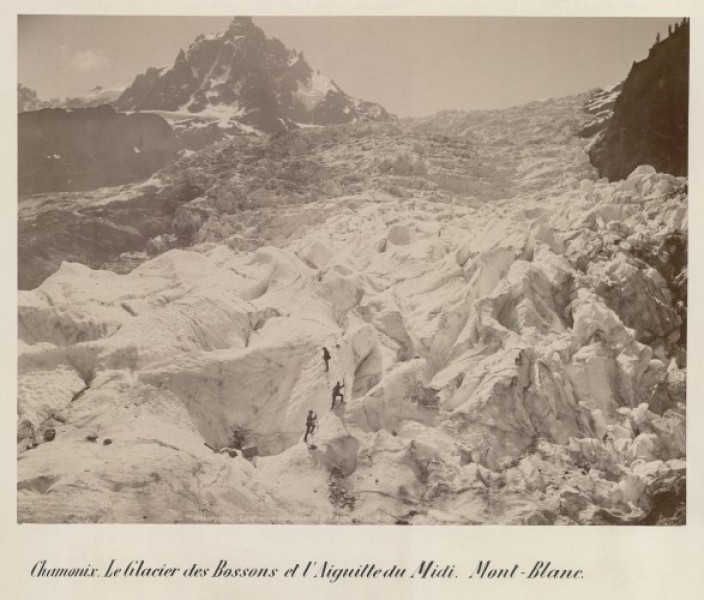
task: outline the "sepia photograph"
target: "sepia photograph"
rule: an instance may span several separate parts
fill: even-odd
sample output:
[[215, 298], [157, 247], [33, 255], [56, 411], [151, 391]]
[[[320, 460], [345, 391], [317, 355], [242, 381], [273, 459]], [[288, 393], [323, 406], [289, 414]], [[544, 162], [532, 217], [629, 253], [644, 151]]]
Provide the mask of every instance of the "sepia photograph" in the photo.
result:
[[246, 16], [20, 14], [17, 19], [17, 524], [520, 525], [683, 526], [688, 522], [686, 432], [690, 21], [688, 16]]

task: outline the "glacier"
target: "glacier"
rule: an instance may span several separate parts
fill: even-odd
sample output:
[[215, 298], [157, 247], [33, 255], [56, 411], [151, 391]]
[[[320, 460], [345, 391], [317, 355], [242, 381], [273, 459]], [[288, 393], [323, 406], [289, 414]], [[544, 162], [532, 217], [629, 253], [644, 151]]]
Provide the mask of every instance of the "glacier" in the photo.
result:
[[[363, 172], [367, 183], [350, 189], [331, 179], [325, 194], [273, 208], [253, 201], [240, 213], [204, 195], [179, 207], [175, 219], [194, 233], [189, 246], [154, 245], [154, 256], [125, 274], [66, 262], [36, 289], [19, 291], [18, 519], [23, 522], [223, 522], [475, 524], [554, 524], [657, 523], [680, 520], [686, 475], [686, 296], [686, 291], [687, 180], [641, 165], [623, 181], [600, 180], [586, 153], [592, 140], [575, 135], [595, 118], [603, 119], [603, 91], [494, 111], [448, 112], [392, 125], [349, 126], [331, 142], [324, 129], [301, 130], [287, 138], [300, 154], [301, 140], [317, 140], [317, 159], [337, 173]], [[311, 448], [302, 441], [308, 409], [318, 412], [319, 424]], [[345, 403], [330, 410], [330, 391], [336, 381], [345, 381]], [[322, 346], [331, 350], [330, 372], [323, 369]], [[243, 457], [242, 441], [258, 450], [254, 458]]]

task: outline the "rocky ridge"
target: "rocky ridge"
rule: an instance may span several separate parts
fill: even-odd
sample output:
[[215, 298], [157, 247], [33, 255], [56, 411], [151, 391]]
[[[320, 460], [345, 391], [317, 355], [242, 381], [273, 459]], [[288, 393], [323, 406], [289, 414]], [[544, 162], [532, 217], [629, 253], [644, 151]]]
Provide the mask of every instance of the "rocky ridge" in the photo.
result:
[[45, 109], [21, 113], [18, 117], [18, 184], [20, 197], [47, 191], [73, 191], [126, 183], [145, 179], [155, 171], [176, 158], [178, 147], [173, 131], [166, 121], [157, 115], [142, 114], [126, 115], [117, 113], [109, 106], [105, 105], [100, 107], [70, 110], [58, 109]]
[[119, 97], [123, 91], [121, 88], [97, 86], [84, 95], [69, 97], [63, 99], [53, 98], [49, 100], [44, 100], [39, 97], [36, 91], [20, 83], [18, 86], [18, 113], [35, 111], [47, 108], [62, 108], [66, 109], [85, 108], [93, 108], [111, 103]]

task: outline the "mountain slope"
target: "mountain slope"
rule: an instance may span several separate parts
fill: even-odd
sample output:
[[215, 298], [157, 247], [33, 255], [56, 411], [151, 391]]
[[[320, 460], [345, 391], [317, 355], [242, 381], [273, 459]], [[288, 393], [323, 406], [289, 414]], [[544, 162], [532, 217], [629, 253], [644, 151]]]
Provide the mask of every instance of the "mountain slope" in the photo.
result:
[[144, 178], [173, 159], [177, 151], [176, 139], [168, 123], [158, 115], [126, 115], [117, 113], [109, 106], [105, 105], [101, 107], [69, 110], [59, 109], [46, 109], [22, 113], [18, 116], [18, 175], [20, 196], [49, 191], [81, 190], [136, 181]]
[[153, 110], [182, 111], [199, 115], [216, 115], [225, 119], [235, 118], [243, 123], [269, 133], [282, 130], [294, 123], [319, 124], [343, 123], [358, 120], [387, 120], [393, 118], [381, 106], [349, 97], [332, 80], [312, 69], [301, 54], [288, 50], [278, 39], [270, 39], [247, 17], [236, 17], [226, 31], [210, 36], [200, 35], [185, 51], [181, 50], [171, 67], [151, 68], [136, 78], [114, 104], [120, 110]]
[[590, 150], [590, 157], [600, 174], [612, 180], [625, 179], [637, 165], [648, 164], [660, 171], [677, 175], [687, 175], [688, 145], [689, 66], [689, 22], [684, 22], [671, 35], [654, 45], [645, 60], [634, 63], [614, 106], [613, 115], [602, 137]]

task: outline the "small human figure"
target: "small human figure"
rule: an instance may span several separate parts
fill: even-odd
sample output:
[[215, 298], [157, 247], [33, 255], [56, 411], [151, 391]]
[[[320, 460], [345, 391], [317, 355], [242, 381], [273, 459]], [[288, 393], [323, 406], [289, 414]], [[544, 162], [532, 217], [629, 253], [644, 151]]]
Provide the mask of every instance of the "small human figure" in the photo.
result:
[[317, 416], [315, 412], [311, 409], [308, 413], [306, 421], [306, 432], [304, 438], [304, 442], [308, 443], [307, 442], [309, 435], [313, 434], [317, 426]]
[[325, 371], [328, 372], [329, 370], [329, 362], [331, 358], [331, 356], [327, 348], [323, 346], [323, 359], [325, 363]]
[[344, 399], [343, 395], [340, 390], [344, 387], [344, 383], [340, 384], [339, 380], [333, 388], [332, 393], [332, 402], [331, 411], [335, 408], [336, 401], [339, 397], [340, 403], [344, 403]]

